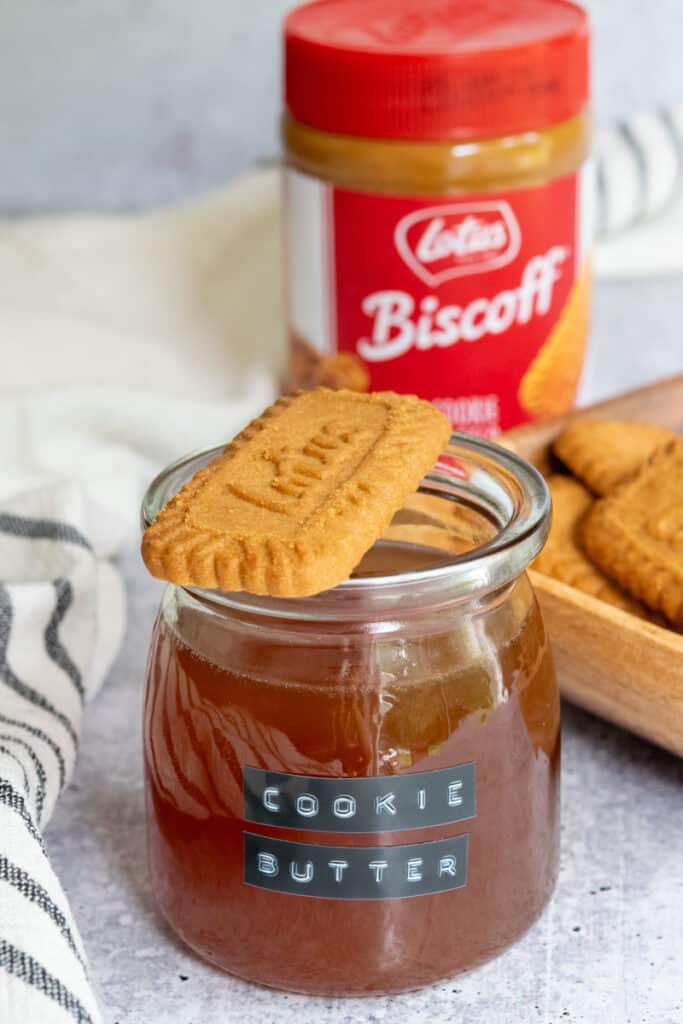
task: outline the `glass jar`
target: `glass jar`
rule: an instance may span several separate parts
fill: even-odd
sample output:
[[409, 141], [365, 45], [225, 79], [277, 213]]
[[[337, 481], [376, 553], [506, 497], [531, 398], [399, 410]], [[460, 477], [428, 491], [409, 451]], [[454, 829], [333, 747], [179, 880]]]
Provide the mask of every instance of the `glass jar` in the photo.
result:
[[[548, 529], [549, 497], [541, 476], [515, 455], [487, 442], [454, 434], [448, 450], [350, 580], [312, 598], [286, 600], [167, 586], [154, 630], [148, 664], [144, 724], [149, 861], [153, 888], [162, 911], [178, 935], [204, 958], [245, 979], [300, 992], [341, 995], [397, 992], [433, 982], [491, 958], [519, 937], [539, 917], [556, 877], [558, 842], [559, 697], [547, 637], [525, 568], [542, 546]], [[142, 507], [145, 525], [195, 471], [219, 452], [215, 450], [182, 460], [157, 477]], [[437, 534], [452, 540], [436, 547]]]
[[451, 418], [454, 428], [488, 437], [528, 420], [564, 413], [572, 407], [584, 359], [588, 329], [590, 212], [594, 184], [586, 161], [590, 142], [587, 16], [578, 5], [561, 0], [483, 0], [475, 5], [406, 0], [328, 0], [295, 8], [285, 22], [284, 204], [291, 385], [406, 391], [434, 401]]

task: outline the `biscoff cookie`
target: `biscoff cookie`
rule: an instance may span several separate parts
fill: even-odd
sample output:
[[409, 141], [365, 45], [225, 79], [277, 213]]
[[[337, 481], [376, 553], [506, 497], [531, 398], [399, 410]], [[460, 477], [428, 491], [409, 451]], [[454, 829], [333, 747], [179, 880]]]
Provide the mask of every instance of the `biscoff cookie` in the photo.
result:
[[346, 389], [361, 392], [368, 392], [370, 382], [370, 375], [367, 369], [360, 359], [352, 353], [344, 352], [335, 355], [323, 358], [316, 365], [312, 374], [312, 382], [314, 386], [322, 386], [334, 389]]
[[582, 537], [587, 553], [603, 571], [651, 609], [662, 612], [673, 625], [683, 627], [683, 438], [677, 438], [658, 450], [637, 473], [626, 481], [612, 494], [595, 503], [582, 527]]
[[230, 442], [222, 454], [197, 473], [164, 508], [143, 536], [142, 556], [151, 574], [175, 584], [279, 596], [305, 596], [333, 587], [348, 576], [440, 455], [452, 433], [448, 419], [431, 404], [415, 397], [385, 393], [362, 394], [345, 390], [320, 389], [280, 399]]
[[674, 434], [666, 428], [641, 422], [612, 420], [596, 418], [580, 418], [571, 423], [560, 435], [554, 443], [554, 451], [564, 464], [596, 494], [603, 495], [610, 493], [620, 482], [640, 468], [656, 449], [673, 438]]
[[581, 546], [579, 533], [582, 521], [593, 504], [593, 498], [587, 489], [572, 477], [555, 474], [547, 480], [553, 503], [553, 516], [550, 534], [546, 545], [532, 565], [533, 569], [634, 615], [649, 618], [647, 611], [642, 605], [621, 590], [587, 558]]
[[317, 387], [326, 387], [334, 389], [346, 389], [362, 392], [369, 391], [370, 376], [365, 364], [353, 353], [343, 352], [330, 356], [323, 356], [305, 339], [294, 332], [290, 332], [290, 347], [291, 351], [290, 372], [292, 380], [300, 387], [313, 389]]

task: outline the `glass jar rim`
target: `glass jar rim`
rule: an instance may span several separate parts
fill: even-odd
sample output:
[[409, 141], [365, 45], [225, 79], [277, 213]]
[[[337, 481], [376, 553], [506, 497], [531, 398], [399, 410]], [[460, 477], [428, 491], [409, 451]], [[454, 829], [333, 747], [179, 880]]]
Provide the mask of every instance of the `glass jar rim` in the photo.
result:
[[[488, 440], [456, 432], [434, 468], [423, 480], [418, 492], [461, 504], [480, 513], [497, 528], [494, 537], [460, 555], [444, 554], [444, 560], [427, 567], [383, 575], [351, 577], [334, 588], [309, 597], [285, 598], [189, 587], [182, 588], [202, 600], [248, 614], [310, 621], [385, 616], [395, 611], [406, 611], [475, 597], [502, 588], [520, 576], [543, 547], [549, 529], [551, 504], [548, 488], [541, 473], [514, 452]], [[185, 455], [161, 471], [151, 482], [142, 501], [141, 516], [143, 529], [150, 525], [166, 502], [201, 468], [224, 451], [224, 444]]]

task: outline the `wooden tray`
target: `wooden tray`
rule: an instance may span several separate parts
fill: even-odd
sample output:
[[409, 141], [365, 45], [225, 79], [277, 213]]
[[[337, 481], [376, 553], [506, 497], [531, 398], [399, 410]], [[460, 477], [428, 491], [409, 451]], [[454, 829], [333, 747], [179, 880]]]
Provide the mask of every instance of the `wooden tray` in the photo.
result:
[[[683, 635], [646, 622], [562, 583], [533, 571], [530, 575], [539, 599], [552, 642], [561, 690], [566, 699], [641, 736], [678, 755], [683, 757]], [[666, 426], [683, 434], [683, 376], [678, 376], [556, 419], [515, 429], [496, 439], [527, 459], [545, 473], [558, 468], [551, 451], [551, 443], [571, 419], [590, 413], [616, 418], [634, 418]]]

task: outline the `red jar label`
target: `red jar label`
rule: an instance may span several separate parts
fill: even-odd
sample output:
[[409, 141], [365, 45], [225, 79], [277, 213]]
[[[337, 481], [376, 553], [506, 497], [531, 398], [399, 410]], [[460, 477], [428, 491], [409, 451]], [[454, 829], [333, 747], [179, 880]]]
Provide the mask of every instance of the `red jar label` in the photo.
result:
[[292, 342], [292, 378], [296, 386], [331, 385], [415, 393], [433, 401], [447, 413], [456, 428], [487, 436], [529, 420], [566, 411], [573, 403], [583, 362], [587, 329], [588, 273], [581, 207], [585, 185], [576, 173], [532, 188], [459, 197], [399, 196], [344, 190], [288, 170], [286, 195], [289, 260], [289, 318]]

